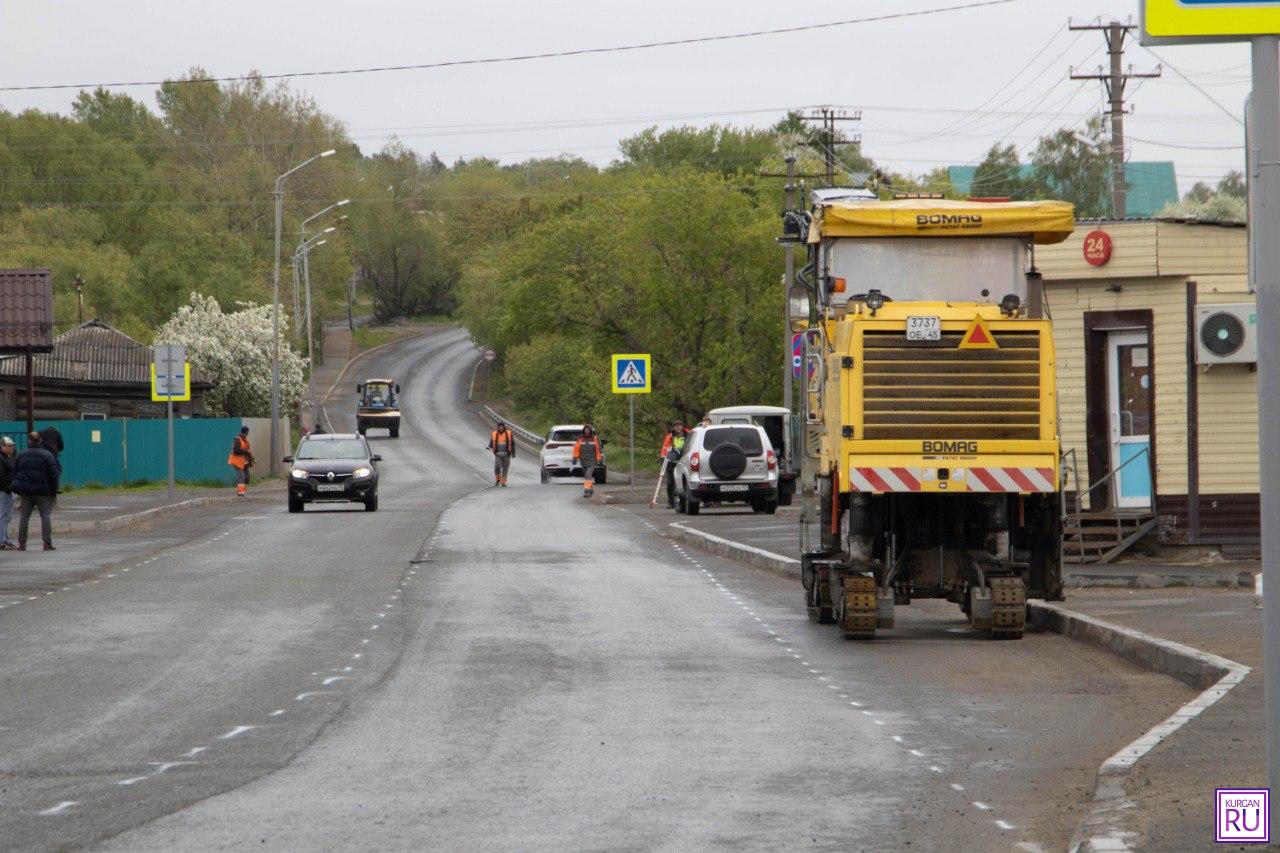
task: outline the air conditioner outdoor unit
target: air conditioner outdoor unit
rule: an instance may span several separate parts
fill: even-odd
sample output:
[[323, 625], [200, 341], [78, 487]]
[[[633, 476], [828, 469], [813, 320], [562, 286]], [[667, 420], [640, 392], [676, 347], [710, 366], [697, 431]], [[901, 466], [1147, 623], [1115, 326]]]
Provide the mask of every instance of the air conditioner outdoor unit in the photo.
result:
[[1253, 303], [1198, 305], [1196, 314], [1197, 364], [1257, 363], [1257, 309]]

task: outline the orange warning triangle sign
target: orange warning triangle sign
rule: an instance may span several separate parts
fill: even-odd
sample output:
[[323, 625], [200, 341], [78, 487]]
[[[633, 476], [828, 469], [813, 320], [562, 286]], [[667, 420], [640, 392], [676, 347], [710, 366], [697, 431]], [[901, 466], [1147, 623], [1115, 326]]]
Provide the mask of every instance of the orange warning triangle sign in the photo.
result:
[[982, 317], [975, 317], [972, 323], [963, 335], [957, 348], [968, 349], [991, 349], [998, 348], [996, 341]]

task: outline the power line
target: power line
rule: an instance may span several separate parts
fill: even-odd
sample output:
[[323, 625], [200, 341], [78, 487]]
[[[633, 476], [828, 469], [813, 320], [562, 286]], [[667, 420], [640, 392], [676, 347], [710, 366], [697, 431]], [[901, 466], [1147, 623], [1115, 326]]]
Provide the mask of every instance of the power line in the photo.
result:
[[1150, 48], [1140, 44], [1143, 50], [1150, 54], [1163, 64], [1168, 66], [1172, 71], [1185, 81], [1216, 106], [1226, 115], [1243, 127], [1244, 122], [1219, 101], [1197, 84], [1187, 75], [1171, 64], [1164, 60]]
[[630, 44], [493, 57], [397, 65], [265, 74], [242, 75], [164, 80], [62, 84], [35, 84], [0, 86], [0, 92], [104, 88], [121, 88], [162, 85], [166, 83], [190, 84], [197, 83], [227, 83], [257, 80], [293, 79], [378, 73], [519, 62], [555, 58], [637, 51], [663, 47], [681, 46], [747, 39], [775, 35], [800, 33], [854, 25], [920, 17], [944, 13], [1007, 5], [1024, 0], [978, 0], [969, 3], [796, 26]]

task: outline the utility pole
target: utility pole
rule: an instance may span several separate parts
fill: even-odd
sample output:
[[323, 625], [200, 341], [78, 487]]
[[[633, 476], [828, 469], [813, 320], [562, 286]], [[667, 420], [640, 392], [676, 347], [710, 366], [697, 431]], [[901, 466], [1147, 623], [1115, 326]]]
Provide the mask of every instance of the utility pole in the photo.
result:
[[811, 144], [822, 152], [825, 163], [825, 178], [827, 186], [834, 186], [837, 162], [836, 151], [838, 146], [861, 144], [861, 137], [856, 135], [849, 139], [837, 139], [836, 121], [861, 121], [861, 111], [849, 112], [828, 107], [822, 107], [800, 117], [806, 121], [821, 121], [821, 128], [818, 133], [818, 141]]
[[[783, 349], [783, 406], [788, 409], [792, 409], [794, 376], [793, 371], [789, 304], [788, 295], [790, 289], [795, 283], [794, 243], [784, 242], [785, 263], [783, 313], [784, 344]], [[796, 193], [802, 185], [797, 181], [802, 178], [824, 179], [828, 174], [796, 174], [796, 156], [788, 155], [785, 160], [786, 166], [786, 173], [766, 172], [757, 173], [762, 177], [778, 177], [785, 178], [785, 210], [797, 210]]]
[[1147, 79], [1161, 77], [1161, 70], [1158, 66], [1154, 72], [1134, 72], [1131, 66], [1127, 71], [1122, 68], [1125, 37], [1137, 28], [1135, 24], [1113, 21], [1106, 24], [1068, 24], [1071, 31], [1099, 31], [1103, 33], [1110, 60], [1109, 72], [1103, 72], [1101, 68], [1094, 74], [1076, 74], [1073, 69], [1070, 74], [1070, 80], [1097, 80], [1102, 82], [1108, 99], [1111, 124], [1112, 184], [1112, 213], [1114, 218], [1123, 220], [1126, 216], [1127, 188], [1125, 174], [1125, 150], [1123, 120], [1125, 113], [1124, 97], [1127, 81], [1131, 79]]

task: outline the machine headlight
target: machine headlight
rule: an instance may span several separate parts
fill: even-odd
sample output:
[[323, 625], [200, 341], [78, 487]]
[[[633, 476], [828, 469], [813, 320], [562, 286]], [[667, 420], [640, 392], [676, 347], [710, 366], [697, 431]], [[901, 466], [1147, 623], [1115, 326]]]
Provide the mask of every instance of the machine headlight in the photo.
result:
[[300, 468], [296, 468], [291, 470], [291, 476], [296, 479], [306, 479], [308, 476], [308, 472]]
[[370, 476], [372, 472], [371, 468], [367, 467], [358, 467], [353, 472], [353, 478], [364, 478]]

